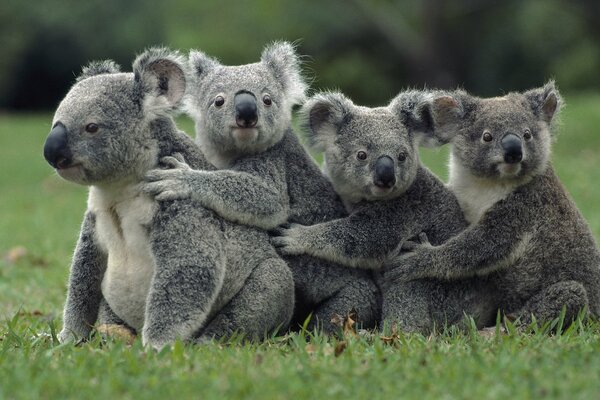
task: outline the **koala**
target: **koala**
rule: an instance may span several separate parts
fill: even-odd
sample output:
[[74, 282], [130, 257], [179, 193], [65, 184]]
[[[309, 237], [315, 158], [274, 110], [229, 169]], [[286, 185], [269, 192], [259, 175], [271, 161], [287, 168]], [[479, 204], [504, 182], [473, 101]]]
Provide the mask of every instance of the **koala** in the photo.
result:
[[[430, 93], [409, 90], [400, 94], [385, 107], [371, 108], [358, 106], [342, 94], [329, 92], [317, 94], [302, 106], [301, 120], [308, 133], [310, 144], [315, 150], [324, 152], [325, 170], [336, 191], [342, 198], [350, 214], [344, 217], [308, 226], [296, 224], [279, 230], [280, 237], [273, 239], [274, 243], [283, 254], [306, 254], [350, 267], [381, 271], [389, 255], [395, 252], [399, 244], [424, 232], [435, 245], [442, 244], [468, 226], [457, 200], [450, 190], [419, 161], [418, 145], [434, 139], [427, 101]], [[489, 322], [486, 316], [492, 314], [480, 297], [486, 288], [485, 282], [462, 281], [458, 284], [441, 279], [425, 279], [391, 285], [382, 280], [382, 317], [385, 323], [396, 323], [402, 331], [427, 332], [440, 325], [458, 323], [466, 313], [473, 315], [483, 326]]]
[[[191, 198], [202, 206], [212, 210], [227, 220], [267, 230], [271, 230], [287, 222], [309, 225], [341, 217], [346, 214], [343, 204], [331, 185], [299, 141], [291, 127], [292, 106], [304, 101], [306, 85], [301, 75], [299, 59], [290, 43], [275, 43], [265, 48], [259, 62], [240, 66], [225, 66], [201, 52], [191, 51], [189, 58], [192, 81], [186, 101], [186, 109], [196, 123], [196, 140], [209, 162], [217, 167], [216, 171], [189, 170], [182, 164], [177, 168], [166, 170], [157, 169], [147, 174], [146, 192], [158, 199], [182, 199]], [[285, 258], [292, 271], [296, 290], [296, 305], [294, 323], [303, 322], [312, 311], [312, 317], [309, 328], [319, 327], [328, 333], [338, 329], [331, 319], [336, 315], [346, 315], [354, 309], [364, 327], [373, 326], [379, 313], [378, 289], [369, 271], [355, 271], [305, 255]]]
[[141, 335], [144, 344], [158, 349], [176, 340], [199, 341], [226, 336], [238, 331], [254, 337], [287, 325], [293, 313], [294, 289], [291, 272], [272, 247], [269, 236], [261, 230], [229, 222], [189, 200], [156, 201], [142, 191], [143, 176], [150, 170], [158, 167], [161, 159], [166, 163], [178, 161], [172, 156], [179, 153], [191, 167], [203, 170], [213, 168], [190, 137], [178, 130], [170, 114], [181, 104], [187, 83], [184, 62], [180, 56], [165, 49], [149, 49], [135, 59], [132, 73], [121, 73], [117, 65], [110, 61], [94, 63], [86, 68], [60, 104], [55, 114], [51, 131], [44, 145], [44, 157], [62, 178], [75, 183], [90, 186], [88, 204], [72, 263], [64, 316], [64, 326], [58, 337], [63, 342], [88, 338], [95, 322], [124, 325]]
[[600, 252], [590, 229], [555, 173], [550, 162], [551, 141], [554, 135], [553, 126], [562, 103], [561, 96], [552, 81], [542, 87], [521, 93], [510, 93], [502, 97], [483, 99], [471, 96], [461, 91], [439, 95], [432, 103], [432, 119], [437, 143], [451, 143], [449, 187], [457, 197], [469, 224], [467, 229], [442, 244], [424, 242], [417, 245], [408, 254], [401, 254], [390, 260], [390, 269], [385, 273], [386, 279], [394, 281], [409, 281], [426, 278], [455, 280], [467, 277], [479, 277], [491, 280], [493, 289], [488, 295], [502, 312], [525, 323], [551, 320], [560, 316], [564, 308], [566, 323], [571, 322], [583, 308], [595, 315], [600, 314]]

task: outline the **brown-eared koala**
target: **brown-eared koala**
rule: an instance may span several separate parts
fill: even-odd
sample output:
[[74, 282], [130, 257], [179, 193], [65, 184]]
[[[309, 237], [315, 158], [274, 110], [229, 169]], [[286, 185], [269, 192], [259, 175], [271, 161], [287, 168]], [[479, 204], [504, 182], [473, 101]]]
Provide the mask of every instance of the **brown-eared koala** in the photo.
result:
[[273, 249], [267, 234], [257, 229], [228, 222], [190, 200], [156, 201], [141, 191], [145, 173], [159, 166], [159, 160], [179, 153], [192, 168], [212, 169], [192, 139], [177, 129], [170, 113], [180, 105], [186, 88], [185, 61], [177, 54], [164, 49], [151, 49], [138, 56], [133, 64], [133, 73], [120, 73], [117, 65], [110, 61], [94, 63], [87, 67], [56, 110], [51, 131], [44, 146], [44, 156], [62, 178], [80, 184], [90, 186], [87, 209], [72, 264], [64, 315], [64, 326], [59, 336], [62, 342], [88, 337], [95, 322], [124, 324], [141, 334], [143, 343], [158, 349], [178, 339], [193, 341], [230, 335], [235, 331], [258, 337], [288, 323], [293, 313], [293, 282], [290, 270]]
[[[186, 103], [188, 112], [196, 122], [197, 141], [209, 161], [221, 170], [215, 171], [190, 171], [185, 169], [155, 170], [147, 175], [148, 183], [145, 190], [159, 199], [191, 198], [229, 220], [269, 230], [287, 222], [309, 225], [341, 217], [346, 214], [343, 204], [324, 175], [296, 137], [291, 127], [292, 106], [304, 101], [306, 85], [301, 75], [299, 58], [290, 43], [276, 43], [265, 48], [259, 62], [240, 66], [224, 66], [214, 59], [200, 52], [192, 51], [189, 58], [192, 80]], [[285, 258], [292, 270], [296, 287], [296, 299], [295, 322], [303, 321], [312, 310], [311, 328], [317, 323], [326, 331], [333, 331], [337, 328], [330, 320], [335, 314], [344, 315], [355, 309], [363, 326], [373, 326], [379, 313], [378, 289], [369, 272], [349, 269], [332, 265], [312, 257], [294, 256]]]
[[391, 269], [385, 273], [387, 280], [402, 281], [425, 278], [458, 279], [474, 276], [485, 277], [492, 280], [494, 290], [489, 293], [500, 310], [527, 323], [533, 319], [547, 321], [558, 317], [564, 307], [566, 322], [572, 321], [581, 309], [587, 308], [593, 315], [600, 315], [600, 253], [590, 229], [556, 175], [549, 161], [553, 123], [563, 101], [552, 81], [543, 87], [521, 93], [510, 93], [502, 97], [481, 99], [460, 91], [439, 96], [432, 102], [432, 118], [438, 143], [451, 142], [450, 175], [449, 186], [456, 195], [470, 225], [466, 230], [441, 245], [422, 243], [405, 255], [399, 255], [390, 261]]
[[[441, 244], [464, 229], [467, 225], [457, 200], [450, 190], [419, 161], [418, 145], [434, 139], [428, 105], [429, 92], [408, 91], [400, 94], [385, 107], [369, 108], [356, 105], [341, 93], [319, 93], [303, 105], [301, 121], [306, 128], [311, 146], [316, 150], [324, 152], [325, 170], [335, 189], [344, 201], [350, 214], [345, 217], [309, 226], [294, 224], [287, 228], [278, 229], [281, 236], [271, 241], [286, 255], [306, 254], [352, 267], [381, 271], [388, 256], [403, 242], [424, 232], [433, 244]], [[476, 282], [470, 279], [458, 282], [432, 279], [424, 279], [392, 285], [381, 282], [383, 299], [382, 318], [387, 324], [397, 323], [403, 331], [428, 332], [436, 326], [460, 322], [467, 313], [479, 320], [480, 316], [492, 314], [480, 299], [486, 290], [484, 279]], [[490, 321], [479, 321], [483, 326]]]

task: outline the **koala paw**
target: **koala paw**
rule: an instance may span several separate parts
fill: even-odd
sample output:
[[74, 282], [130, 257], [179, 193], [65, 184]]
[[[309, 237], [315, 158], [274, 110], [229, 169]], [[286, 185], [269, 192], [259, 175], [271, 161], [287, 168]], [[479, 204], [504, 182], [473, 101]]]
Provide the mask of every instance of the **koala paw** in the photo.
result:
[[165, 339], [155, 338], [150, 335], [144, 331], [142, 334], [142, 343], [145, 349], [151, 349], [160, 352], [162, 349], [171, 344], [171, 341]]
[[288, 226], [283, 226], [271, 231], [274, 236], [270, 239], [272, 244], [281, 254], [288, 255], [297, 255], [306, 253], [306, 249], [302, 242], [302, 238], [305, 233], [306, 227], [299, 224], [291, 224]]
[[60, 343], [72, 343], [77, 341], [78, 339], [75, 335], [71, 330], [63, 329], [57, 336]]
[[191, 167], [186, 163], [184, 158], [181, 153], [173, 153], [173, 156], [168, 156], [161, 158], [160, 163], [169, 169], [191, 170]]
[[[161, 169], [156, 169], [148, 172], [145, 177], [145, 181], [142, 185], [142, 191], [148, 195], [155, 198], [158, 201], [163, 201], [183, 199], [191, 197], [192, 192], [185, 177], [185, 173], [192, 170], [180, 169], [169, 169], [165, 170]], [[176, 161], [173, 157], [169, 157]]]

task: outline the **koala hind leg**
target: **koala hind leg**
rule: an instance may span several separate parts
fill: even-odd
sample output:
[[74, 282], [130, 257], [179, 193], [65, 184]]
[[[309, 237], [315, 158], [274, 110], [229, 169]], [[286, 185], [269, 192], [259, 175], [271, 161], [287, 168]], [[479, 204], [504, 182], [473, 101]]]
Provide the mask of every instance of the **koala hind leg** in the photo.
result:
[[389, 326], [395, 322], [401, 331], [428, 334], [437, 328], [452, 325], [464, 328], [465, 316], [473, 318], [477, 327], [481, 328], [493, 325], [497, 314], [497, 297], [492, 284], [487, 280], [476, 277], [468, 279], [453, 281], [442, 281], [434, 279], [424, 279], [406, 282], [388, 289], [383, 293], [383, 320]]
[[294, 302], [294, 285], [291, 272], [284, 260], [276, 258], [270, 258], [259, 264], [252, 272], [242, 288], [224, 308], [218, 312], [202, 331], [197, 341], [201, 342], [208, 339], [228, 337], [237, 332], [242, 333], [248, 338], [256, 340], [264, 339], [265, 335], [277, 329], [281, 331], [287, 328], [293, 312]]
[[321, 329], [325, 333], [329, 334], [339, 332], [342, 328], [333, 321], [334, 317], [339, 316], [343, 318], [355, 311], [356, 315], [358, 328], [374, 328], [377, 323], [380, 313], [381, 306], [379, 296], [379, 290], [373, 281], [365, 278], [350, 281], [331, 297], [317, 306], [308, 325], [309, 330]]
[[389, 327], [395, 324], [399, 330], [403, 332], [428, 333], [434, 328], [434, 322], [430, 310], [430, 298], [432, 294], [431, 286], [428, 281], [416, 280], [400, 284], [383, 291], [382, 314], [384, 324]]
[[562, 281], [554, 284], [544, 289], [535, 295], [517, 312], [512, 315], [520, 319], [521, 323], [527, 324], [532, 321], [532, 314], [538, 321], [545, 322], [559, 317], [564, 306], [566, 312], [564, 321], [567, 326], [576, 318], [578, 314], [584, 307], [589, 306], [587, 291], [581, 283], [574, 281]]

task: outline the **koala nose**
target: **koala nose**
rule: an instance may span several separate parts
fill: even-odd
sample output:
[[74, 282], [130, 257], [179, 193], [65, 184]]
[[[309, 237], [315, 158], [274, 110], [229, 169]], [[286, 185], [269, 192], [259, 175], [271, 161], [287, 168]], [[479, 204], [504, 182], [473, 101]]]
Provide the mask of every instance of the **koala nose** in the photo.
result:
[[520, 138], [516, 135], [511, 133], [507, 133], [502, 139], [501, 144], [504, 151], [504, 161], [509, 164], [513, 164], [518, 163], [522, 160], [523, 156], [522, 149], [522, 142]]
[[254, 127], [257, 123], [258, 119], [256, 98], [253, 94], [248, 92], [243, 91], [237, 93], [234, 98], [234, 102], [236, 115], [236, 123], [239, 127], [244, 128], [249, 128]]
[[46, 140], [44, 147], [44, 157], [51, 166], [59, 169], [68, 167], [72, 160], [72, 155], [67, 144], [67, 129], [62, 123], [58, 122], [50, 132]]
[[374, 183], [377, 187], [384, 188], [389, 188], [393, 186], [396, 182], [394, 161], [388, 156], [381, 156], [376, 160], [375, 164], [375, 168]]

